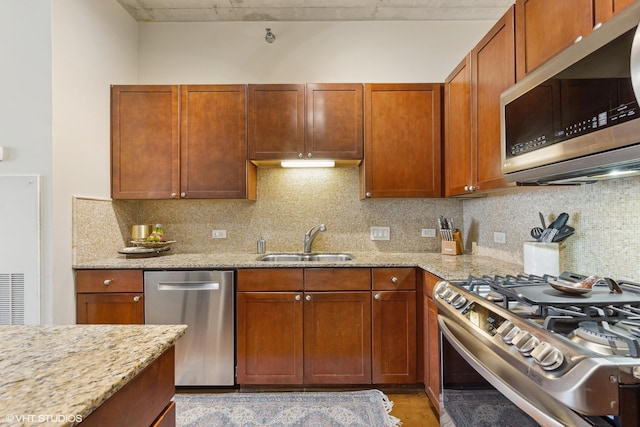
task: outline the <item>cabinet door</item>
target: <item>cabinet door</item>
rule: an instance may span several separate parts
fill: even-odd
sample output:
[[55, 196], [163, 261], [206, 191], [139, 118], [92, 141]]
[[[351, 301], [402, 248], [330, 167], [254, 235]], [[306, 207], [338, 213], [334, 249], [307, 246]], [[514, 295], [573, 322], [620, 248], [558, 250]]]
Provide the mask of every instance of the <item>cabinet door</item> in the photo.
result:
[[306, 93], [306, 157], [325, 159], [362, 159], [363, 153], [363, 84], [306, 84]]
[[637, 0], [594, 0], [595, 14], [595, 23], [603, 23], [610, 19], [613, 16], [628, 6], [634, 3]]
[[416, 373], [416, 291], [374, 291], [372, 305], [373, 309], [372, 318], [373, 333], [372, 382], [376, 384], [411, 384], [417, 382]]
[[112, 183], [111, 194], [113, 199], [166, 199], [178, 194], [180, 173], [178, 97], [178, 86], [111, 86], [111, 139]]
[[181, 198], [194, 198], [255, 199], [255, 166], [247, 163], [246, 114], [246, 85], [188, 85], [181, 87], [181, 136], [180, 140], [181, 154]]
[[516, 7], [517, 79], [522, 79], [530, 72], [564, 49], [573, 44], [577, 37], [586, 35], [591, 32], [594, 25], [594, 9], [593, 0], [516, 0]]
[[303, 384], [303, 305], [301, 292], [238, 292], [237, 297], [237, 384]]
[[300, 158], [305, 150], [304, 143], [304, 110], [305, 86], [301, 84], [269, 84], [265, 85], [248, 85], [248, 135], [249, 159], [255, 160], [288, 159]]
[[304, 352], [305, 356], [304, 377], [305, 384], [371, 384], [371, 291], [364, 292], [315, 292], [305, 293], [304, 322]]
[[446, 197], [463, 194], [474, 191], [475, 169], [475, 156], [472, 152], [471, 127], [471, 57], [469, 53], [465, 58], [452, 72], [446, 79], [444, 89], [444, 185]]
[[424, 378], [425, 390], [433, 405], [438, 411], [440, 407], [440, 373], [441, 369], [440, 348], [440, 334], [437, 319], [438, 310], [432, 298], [433, 294], [433, 289], [440, 278], [424, 271], [423, 278], [424, 287], [423, 310], [424, 317], [423, 322], [424, 368]]
[[365, 84], [365, 151], [363, 164], [360, 168], [361, 180], [361, 197], [390, 198], [441, 197], [441, 84]]
[[439, 409], [440, 395], [440, 343], [439, 328], [437, 319], [438, 313], [437, 307], [431, 299], [426, 299], [426, 305], [425, 310], [427, 321], [426, 329], [428, 336], [426, 357], [428, 362], [426, 369], [428, 372], [428, 383], [425, 384], [426, 388], [426, 392], [435, 407]]
[[483, 191], [516, 185], [513, 183], [507, 183], [502, 173], [501, 166], [501, 134], [500, 111], [500, 94], [515, 83], [514, 22], [513, 5], [508, 11], [472, 51], [472, 140], [475, 144], [476, 162], [476, 191]]
[[77, 295], [77, 307], [76, 320], [78, 324], [144, 324], [144, 295], [140, 293], [82, 293]]

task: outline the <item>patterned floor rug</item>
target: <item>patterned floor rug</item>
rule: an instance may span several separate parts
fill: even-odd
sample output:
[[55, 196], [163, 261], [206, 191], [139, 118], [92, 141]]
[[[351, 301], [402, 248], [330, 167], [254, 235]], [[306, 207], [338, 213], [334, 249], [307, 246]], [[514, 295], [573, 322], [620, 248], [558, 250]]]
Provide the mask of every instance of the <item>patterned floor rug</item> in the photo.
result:
[[305, 426], [322, 427], [372, 427], [392, 427], [401, 425], [400, 420], [390, 415], [393, 404], [380, 390], [348, 391], [350, 392], [268, 392], [250, 393], [246, 392], [198, 394], [177, 394], [174, 398], [176, 405], [176, 419], [178, 427], [228, 427], [232, 426], [253, 427], [258, 426], [281, 427]]

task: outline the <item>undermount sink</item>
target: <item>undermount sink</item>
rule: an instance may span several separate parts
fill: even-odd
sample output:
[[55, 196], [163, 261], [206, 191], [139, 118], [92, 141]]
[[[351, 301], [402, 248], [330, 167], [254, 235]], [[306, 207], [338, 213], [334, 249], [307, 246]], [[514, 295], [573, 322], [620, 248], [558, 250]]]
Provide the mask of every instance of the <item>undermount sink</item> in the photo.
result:
[[308, 254], [298, 253], [273, 253], [271, 254], [263, 255], [257, 258], [258, 261], [273, 262], [307, 262], [305, 261], [314, 262], [329, 262], [348, 261], [353, 260], [353, 255], [342, 253], [312, 253]]

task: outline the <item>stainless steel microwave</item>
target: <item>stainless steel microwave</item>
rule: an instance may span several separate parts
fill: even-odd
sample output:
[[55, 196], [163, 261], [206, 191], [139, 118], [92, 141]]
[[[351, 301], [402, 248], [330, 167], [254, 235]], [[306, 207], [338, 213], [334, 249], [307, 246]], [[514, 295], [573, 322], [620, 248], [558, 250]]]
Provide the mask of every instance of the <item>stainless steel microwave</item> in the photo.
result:
[[513, 182], [546, 184], [559, 183], [587, 183], [623, 175], [640, 174], [640, 110], [638, 102], [640, 98], [640, 3], [635, 3], [532, 72], [501, 95], [501, 116], [502, 170], [507, 180]]

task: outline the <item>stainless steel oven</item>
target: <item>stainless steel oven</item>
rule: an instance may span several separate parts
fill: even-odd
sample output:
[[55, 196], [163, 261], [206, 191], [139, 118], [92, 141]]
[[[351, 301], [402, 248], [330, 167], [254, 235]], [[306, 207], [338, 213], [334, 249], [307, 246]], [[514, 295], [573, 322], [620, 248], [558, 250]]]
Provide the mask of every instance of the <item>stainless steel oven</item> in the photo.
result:
[[465, 281], [440, 281], [434, 290], [442, 339], [442, 414], [456, 426], [486, 425], [549, 426], [637, 426], [640, 418], [640, 285], [632, 282], [616, 282], [610, 279], [600, 281], [592, 290], [572, 293], [559, 290], [551, 285], [558, 282], [576, 284], [586, 278], [580, 275], [565, 273], [560, 277], [520, 275], [515, 276], [470, 278]]

